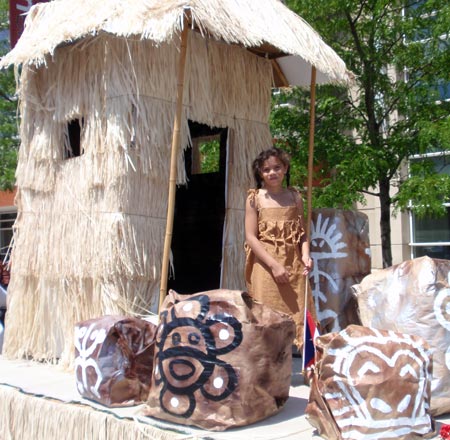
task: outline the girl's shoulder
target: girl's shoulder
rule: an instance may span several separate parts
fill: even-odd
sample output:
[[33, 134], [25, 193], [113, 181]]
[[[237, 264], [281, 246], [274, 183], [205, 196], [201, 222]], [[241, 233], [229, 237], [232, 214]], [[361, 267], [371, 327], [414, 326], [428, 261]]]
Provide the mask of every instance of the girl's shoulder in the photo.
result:
[[297, 188], [293, 187], [289, 187], [287, 188], [290, 192], [295, 202], [295, 204], [300, 206], [303, 202], [302, 193]]
[[247, 191], [247, 199], [252, 207], [257, 209], [258, 210], [267, 207], [267, 190], [263, 188], [260, 188], [256, 189], [251, 189]]
[[258, 189], [249, 189], [247, 192], [247, 199], [251, 204], [251, 205], [255, 206], [258, 194], [260, 190]]
[[295, 187], [290, 186], [286, 188], [288, 189], [287, 190], [300, 197], [301, 196], [301, 192]]
[[297, 197], [301, 198], [302, 197], [302, 193], [299, 189], [295, 187], [290, 186], [286, 188], [294, 195]]

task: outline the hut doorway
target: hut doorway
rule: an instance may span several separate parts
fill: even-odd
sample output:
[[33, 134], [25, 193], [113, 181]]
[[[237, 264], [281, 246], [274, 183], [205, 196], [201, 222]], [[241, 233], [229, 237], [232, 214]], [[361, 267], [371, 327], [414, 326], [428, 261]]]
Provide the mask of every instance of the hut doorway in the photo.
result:
[[176, 194], [172, 244], [174, 275], [170, 276], [168, 282], [168, 288], [183, 294], [189, 294], [219, 288], [220, 284], [224, 219], [225, 215], [225, 202], [227, 147], [228, 129], [214, 127], [190, 121], [189, 125], [192, 142], [192, 146], [185, 151], [185, 164], [188, 181], [187, 185], [178, 187]]

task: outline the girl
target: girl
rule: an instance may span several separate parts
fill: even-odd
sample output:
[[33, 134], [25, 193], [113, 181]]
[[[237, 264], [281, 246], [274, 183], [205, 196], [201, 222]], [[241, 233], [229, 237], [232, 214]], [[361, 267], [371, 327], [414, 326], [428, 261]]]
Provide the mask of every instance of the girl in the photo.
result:
[[[246, 253], [247, 257], [245, 274], [248, 292], [255, 299], [277, 310], [291, 315], [296, 323], [296, 338], [294, 342], [300, 351], [303, 345], [303, 331], [306, 281], [313, 263], [310, 257], [309, 245], [307, 241], [303, 223], [303, 202], [297, 190], [283, 186], [284, 178], [289, 185], [289, 157], [285, 152], [277, 148], [271, 148], [260, 153], [253, 163], [253, 171], [257, 186], [256, 190], [249, 190], [246, 203], [245, 220]], [[311, 291], [309, 289], [308, 306], [314, 320], [317, 321]]]

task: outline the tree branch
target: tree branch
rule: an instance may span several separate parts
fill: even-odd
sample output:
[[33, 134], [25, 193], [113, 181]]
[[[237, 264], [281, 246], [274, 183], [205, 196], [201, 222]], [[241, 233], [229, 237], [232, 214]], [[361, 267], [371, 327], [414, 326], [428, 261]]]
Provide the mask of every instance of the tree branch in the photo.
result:
[[344, 101], [347, 102], [350, 106], [352, 108], [357, 112], [365, 123], [367, 123], [367, 119], [366, 116], [362, 110], [354, 104], [353, 100], [348, 100]]
[[377, 197], [381, 196], [379, 192], [374, 192], [367, 190], [361, 190], [362, 193], [365, 194]]
[[360, 8], [355, 17], [354, 21], [355, 25], [357, 21], [358, 21], [362, 14], [364, 8], [367, 3], [367, 1], [362, 1], [360, 4]]
[[11, 99], [11, 97], [4, 93], [0, 91], [0, 98], [12, 103], [16, 101], [13, 99]]

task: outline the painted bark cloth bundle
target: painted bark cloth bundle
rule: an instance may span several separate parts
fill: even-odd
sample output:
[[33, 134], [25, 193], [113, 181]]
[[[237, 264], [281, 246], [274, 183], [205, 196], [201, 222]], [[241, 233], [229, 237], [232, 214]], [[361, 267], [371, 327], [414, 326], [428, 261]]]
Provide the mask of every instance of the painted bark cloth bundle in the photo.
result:
[[187, 296], [170, 291], [163, 305], [156, 337], [155, 358], [151, 389], [144, 414], [171, 422], [217, 431], [253, 423], [279, 412], [288, 398], [291, 378], [292, 358], [291, 353], [295, 330], [295, 324], [289, 316], [275, 311], [266, 306], [255, 302], [245, 292], [220, 289]]
[[433, 366], [431, 390], [431, 413], [436, 416], [450, 412], [450, 396], [448, 392], [450, 377], [450, 260], [434, 259], [427, 257], [420, 257], [379, 271], [364, 278], [359, 285], [353, 286], [358, 303], [362, 324], [369, 327], [395, 331], [419, 336], [426, 340], [433, 352]]
[[111, 407], [116, 406], [132, 405], [144, 402], [148, 396], [152, 370], [156, 325], [142, 319], [120, 316], [106, 316], [77, 323], [75, 329], [75, 368], [77, 388], [81, 396]]
[[394, 332], [377, 330], [355, 325], [352, 325], [338, 333], [331, 333], [316, 339], [317, 352], [316, 363], [312, 378], [310, 398], [306, 410], [309, 422], [318, 429], [321, 436], [329, 440], [412, 439], [425, 438], [434, 434], [434, 426], [429, 407], [432, 362], [431, 353], [426, 342], [422, 338]]
[[322, 333], [326, 333], [339, 331], [351, 324], [361, 324], [358, 314], [356, 300], [353, 295], [351, 287], [362, 280], [371, 270], [370, 245], [368, 223], [368, 217], [363, 213], [347, 210], [327, 208], [313, 209], [312, 214], [310, 251], [315, 264], [310, 274], [310, 280], [318, 318], [321, 325]]

